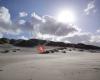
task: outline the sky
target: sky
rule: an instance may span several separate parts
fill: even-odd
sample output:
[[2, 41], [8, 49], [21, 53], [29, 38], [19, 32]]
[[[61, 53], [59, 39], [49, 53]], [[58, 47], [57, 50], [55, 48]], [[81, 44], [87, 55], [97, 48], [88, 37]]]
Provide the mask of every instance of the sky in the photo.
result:
[[[99, 24], [100, 18], [100, 0], [0, 0], [0, 38], [4, 37], [18, 39], [26, 39], [26, 40], [31, 38], [36, 39], [43, 39], [55, 41], [59, 41], [67, 43], [82, 43], [95, 45], [100, 46], [100, 22]], [[66, 13], [67, 11], [67, 15]]]

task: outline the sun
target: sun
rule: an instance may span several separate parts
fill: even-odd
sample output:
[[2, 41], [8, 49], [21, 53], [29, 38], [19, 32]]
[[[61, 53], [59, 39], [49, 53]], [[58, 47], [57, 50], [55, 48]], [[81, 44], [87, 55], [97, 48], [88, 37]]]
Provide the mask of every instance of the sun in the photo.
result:
[[57, 20], [60, 22], [65, 23], [74, 23], [75, 21], [75, 17], [74, 12], [73, 12], [69, 10], [63, 10], [59, 12], [57, 16]]

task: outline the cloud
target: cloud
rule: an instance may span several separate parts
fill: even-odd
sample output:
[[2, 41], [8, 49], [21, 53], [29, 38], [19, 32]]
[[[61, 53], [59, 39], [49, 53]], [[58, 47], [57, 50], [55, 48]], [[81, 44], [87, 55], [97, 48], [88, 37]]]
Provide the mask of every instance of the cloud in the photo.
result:
[[81, 33], [78, 33], [72, 36], [68, 37], [63, 37], [61, 41], [66, 42], [66, 41], [70, 41], [72, 43], [85, 43], [89, 42], [89, 41], [91, 38], [91, 34], [89, 33], [85, 33], [79, 32]]
[[90, 12], [94, 12], [95, 13], [96, 12], [95, 5], [95, 0], [91, 0], [88, 4], [86, 8], [85, 10], [84, 8], [84, 12], [85, 12], [87, 16], [88, 14], [89, 16]]
[[20, 23], [19, 25], [22, 30], [23, 31], [30, 34], [31, 32], [35, 38], [38, 38], [51, 40], [55, 40], [56, 37], [56, 40], [59, 40], [57, 37], [67, 36], [73, 34], [77, 32], [79, 32], [80, 29], [76, 26], [74, 25], [67, 24], [61, 23], [56, 20], [52, 17], [50, 16], [46, 16], [48, 15], [44, 16], [40, 17], [40, 16], [33, 12], [31, 15], [32, 15], [30, 20], [28, 20], [23, 24], [21, 25]]
[[0, 7], [0, 22], [11, 24], [10, 16], [9, 11], [8, 9], [4, 7]]
[[21, 39], [28, 40], [28, 38], [24, 36], [22, 36], [18, 38]]
[[34, 12], [32, 14], [31, 12], [31, 17], [32, 17], [38, 20], [41, 20], [41, 17], [39, 16]]
[[99, 29], [95, 32], [100, 33], [100, 29]]
[[[18, 21], [18, 26], [20, 26], [20, 27], [22, 31], [22, 32], [26, 32], [27, 34], [31, 32], [34, 32], [35, 32], [34, 27], [41, 23], [42, 21], [40, 16], [38, 16], [34, 11], [31, 15], [31, 18], [27, 20], [24, 20], [22, 19]], [[33, 33], [33, 34], [34, 34], [35, 33]]]
[[91, 38], [90, 42], [100, 42], [100, 35], [93, 35]]
[[72, 36], [68, 37], [63, 37], [59, 40], [66, 43], [77, 43], [75, 44], [79, 43], [82, 43], [92, 45], [100, 46], [100, 35], [89, 33], [85, 33], [82, 32], [78, 33]]
[[25, 12], [23, 11], [19, 13], [19, 17], [25, 17], [29, 15]]
[[31, 14], [31, 19], [29, 21], [33, 26], [37, 26], [35, 25], [42, 23], [43, 20], [42, 17], [41, 17], [34, 12]]
[[95, 46], [100, 46], [100, 35], [92, 35], [90, 41], [89, 40], [88, 44], [97, 45]]
[[1, 34], [0, 32], [0, 38], [4, 37], [3, 36], [2, 32]]
[[18, 25], [23, 33], [25, 32], [28, 33], [33, 32], [33, 28], [34, 26], [30, 21], [26, 21], [26, 22], [22, 24], [18, 24]]
[[4, 7], [0, 7], [0, 33], [13, 34], [14, 34], [14, 35], [19, 33], [20, 31], [21, 30], [17, 28], [17, 24], [16, 26], [11, 20], [10, 14], [8, 9]]
[[[45, 35], [49, 34], [47, 35], [61, 36], [67, 36], [68, 34], [72, 34], [76, 32], [78, 32], [78, 28], [75, 27], [71, 25], [67, 24], [65, 24], [58, 22], [53, 18], [49, 16], [44, 16], [43, 15], [42, 20], [44, 20], [44, 23], [43, 21], [38, 24], [33, 28], [36, 29], [36, 31], [43, 35], [47, 34]], [[37, 30], [37, 29], [38, 29], [39, 30]]]
[[25, 24], [26, 21], [22, 19], [18, 21], [18, 24], [22, 25]]

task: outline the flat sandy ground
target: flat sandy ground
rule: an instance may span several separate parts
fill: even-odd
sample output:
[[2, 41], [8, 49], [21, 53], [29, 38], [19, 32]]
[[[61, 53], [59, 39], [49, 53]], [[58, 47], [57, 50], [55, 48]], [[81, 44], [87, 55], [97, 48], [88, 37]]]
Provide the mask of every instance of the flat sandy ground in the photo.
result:
[[60, 52], [52, 54], [53, 53], [47, 54], [36, 54], [36, 52], [31, 50], [31, 48], [30, 51], [26, 51], [29, 50], [29, 49], [26, 49], [22, 51], [12, 52], [5, 54], [1, 54], [0, 52], [0, 80], [100, 80], [100, 53], [95, 53], [75, 51], [67, 51], [67, 53], [62, 53]]

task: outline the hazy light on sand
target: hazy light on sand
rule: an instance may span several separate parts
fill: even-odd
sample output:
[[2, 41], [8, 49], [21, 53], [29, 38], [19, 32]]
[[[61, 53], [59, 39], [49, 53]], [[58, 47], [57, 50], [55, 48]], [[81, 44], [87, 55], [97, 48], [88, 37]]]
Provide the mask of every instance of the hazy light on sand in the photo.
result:
[[75, 21], [75, 17], [74, 12], [73, 12], [69, 10], [63, 10], [59, 12], [58, 11], [57, 19], [59, 22], [66, 23], [74, 23]]

